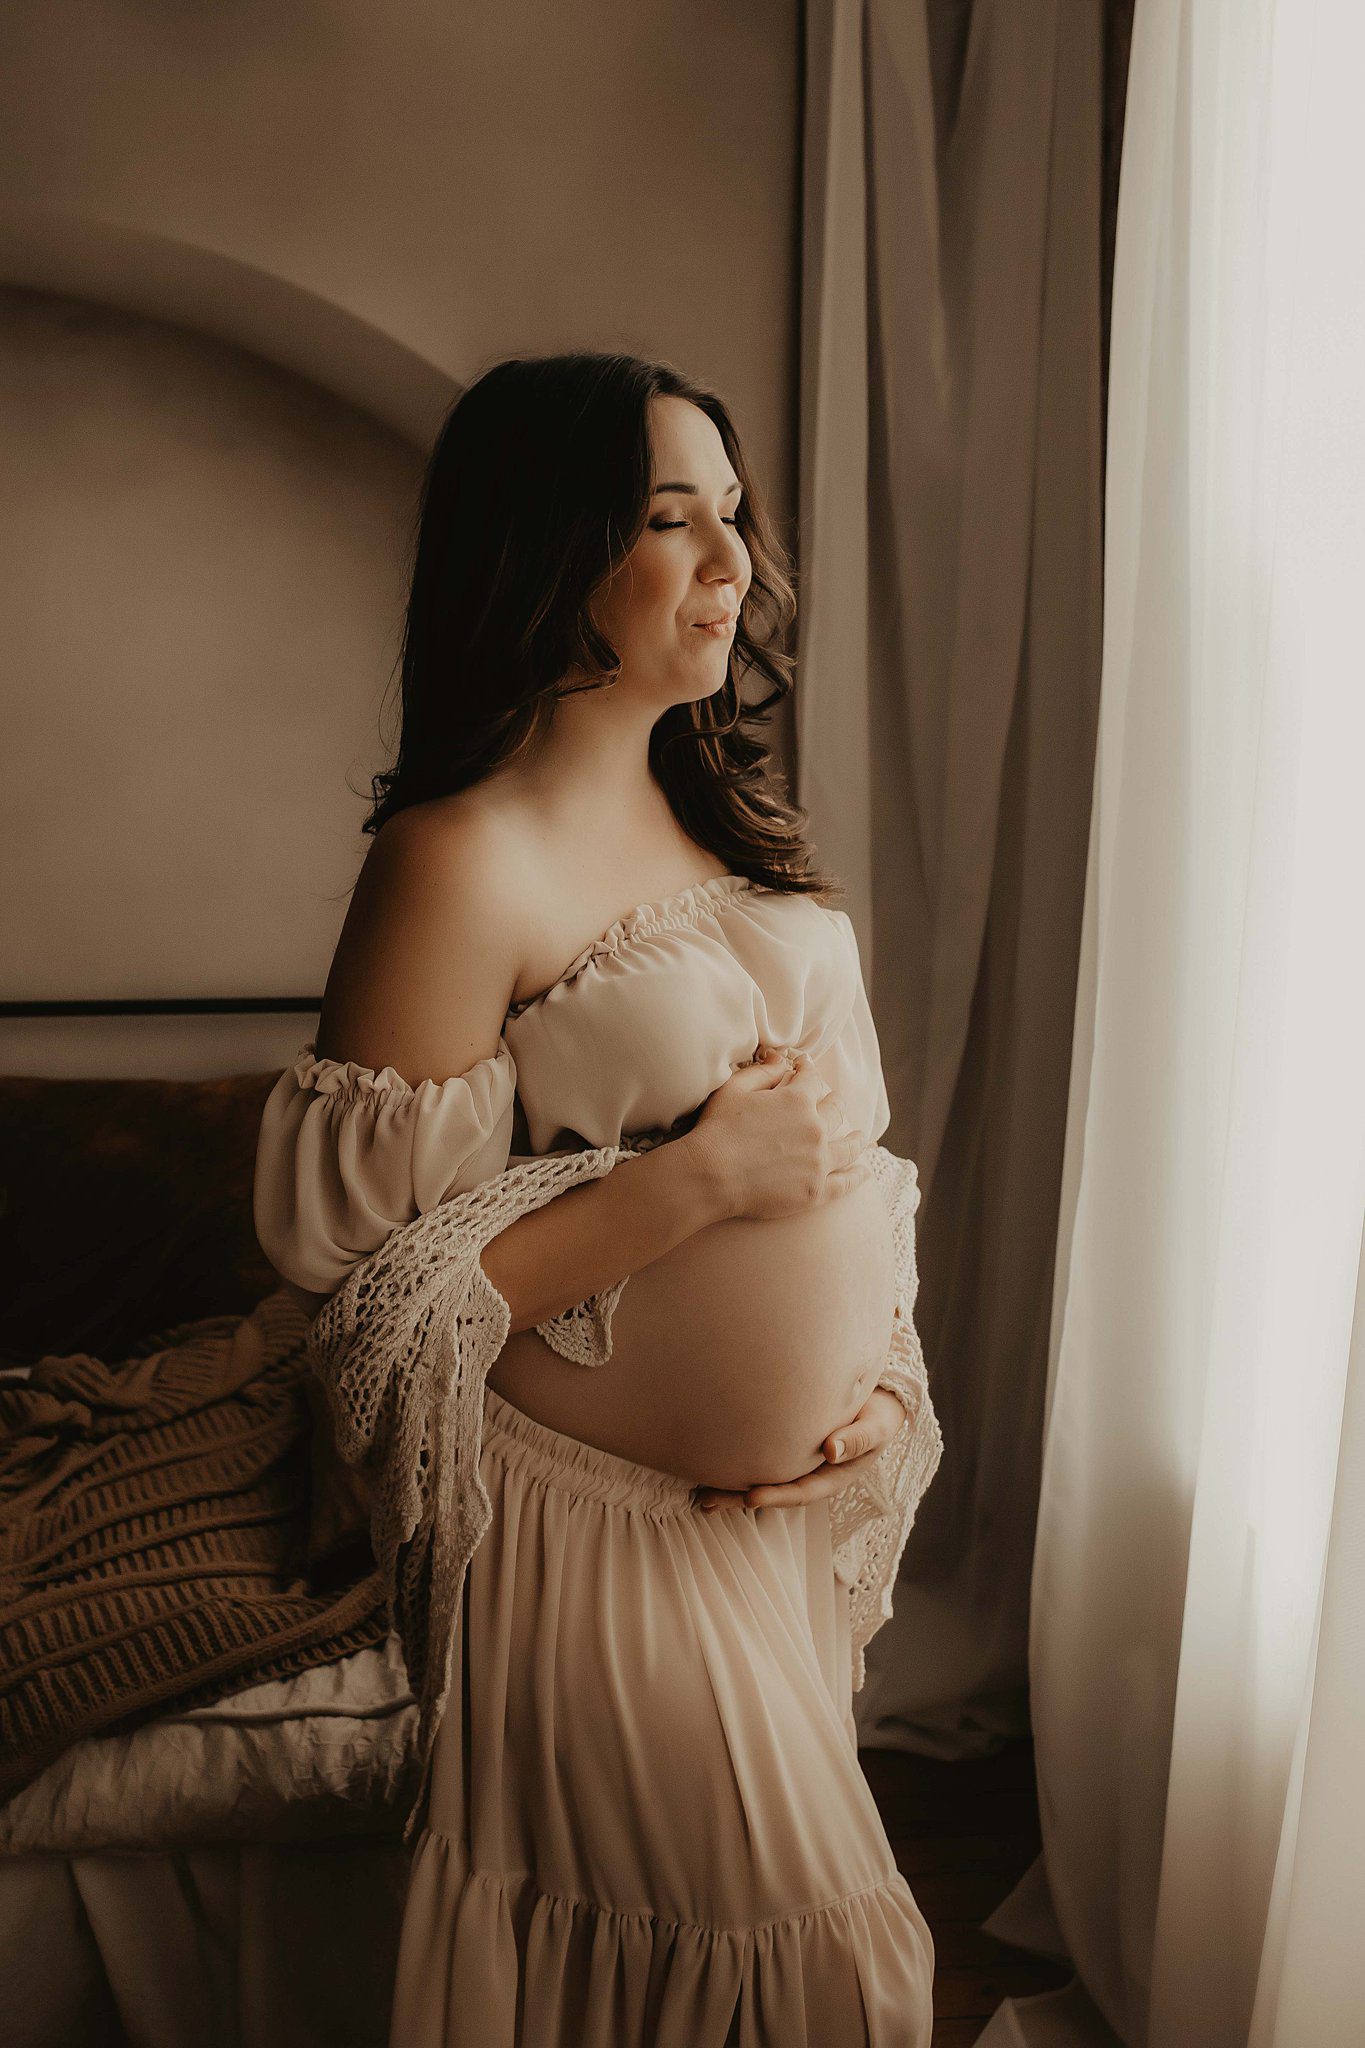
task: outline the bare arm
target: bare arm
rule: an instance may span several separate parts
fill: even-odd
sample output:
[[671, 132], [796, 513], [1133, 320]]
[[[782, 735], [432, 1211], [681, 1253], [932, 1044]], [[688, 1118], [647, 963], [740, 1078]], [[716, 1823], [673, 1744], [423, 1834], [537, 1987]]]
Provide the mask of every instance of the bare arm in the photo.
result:
[[723, 1209], [714, 1180], [686, 1135], [637, 1156], [622, 1159], [605, 1178], [575, 1187], [516, 1219], [488, 1242], [481, 1255], [483, 1270], [511, 1308], [511, 1332], [534, 1327], [652, 1262], [721, 1216]]
[[[356, 887], [331, 970], [317, 1040], [318, 1056], [353, 1060], [377, 1070], [387, 1064], [413, 1085], [425, 1078], [444, 1080], [495, 1054], [519, 970], [522, 937], [514, 851], [501, 844], [492, 823], [452, 807], [421, 806], [392, 818], [377, 834]], [[482, 1269], [510, 1306], [512, 1332], [531, 1328], [644, 1267], [726, 1212], [725, 1196], [704, 1150], [684, 1136], [624, 1160], [605, 1178], [573, 1188], [514, 1221], [483, 1247]]]

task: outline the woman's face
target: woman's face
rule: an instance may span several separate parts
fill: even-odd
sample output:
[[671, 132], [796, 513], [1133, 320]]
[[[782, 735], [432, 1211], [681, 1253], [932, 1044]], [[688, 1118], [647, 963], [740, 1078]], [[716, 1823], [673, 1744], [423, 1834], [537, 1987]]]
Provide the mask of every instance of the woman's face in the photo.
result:
[[[650, 410], [651, 449], [656, 486], [645, 530], [626, 560], [595, 596], [592, 608], [596, 620], [621, 657], [622, 671], [617, 687], [647, 695], [661, 713], [670, 705], [708, 697], [724, 684], [737, 611], [751, 581], [751, 559], [735, 525], [740, 493], [719, 432], [709, 416], [689, 401], [670, 395], [653, 398]], [[711, 631], [698, 623], [719, 619], [724, 623]]]

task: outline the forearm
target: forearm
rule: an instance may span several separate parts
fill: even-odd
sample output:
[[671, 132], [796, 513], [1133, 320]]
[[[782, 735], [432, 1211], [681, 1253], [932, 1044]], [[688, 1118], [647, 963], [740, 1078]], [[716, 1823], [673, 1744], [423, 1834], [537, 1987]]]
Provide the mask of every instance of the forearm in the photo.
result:
[[721, 1216], [724, 1203], [702, 1155], [685, 1136], [621, 1160], [605, 1177], [581, 1184], [519, 1217], [487, 1242], [480, 1256], [483, 1270], [511, 1309], [511, 1333], [536, 1327], [654, 1261]]

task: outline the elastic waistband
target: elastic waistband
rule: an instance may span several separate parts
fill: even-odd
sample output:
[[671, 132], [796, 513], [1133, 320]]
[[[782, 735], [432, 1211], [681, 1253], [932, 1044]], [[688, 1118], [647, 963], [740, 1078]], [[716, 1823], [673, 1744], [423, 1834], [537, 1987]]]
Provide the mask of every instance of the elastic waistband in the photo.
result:
[[701, 1512], [695, 1507], [696, 1485], [687, 1479], [593, 1446], [537, 1421], [485, 1384], [483, 1445], [535, 1474], [541, 1481], [580, 1496], [661, 1516]]

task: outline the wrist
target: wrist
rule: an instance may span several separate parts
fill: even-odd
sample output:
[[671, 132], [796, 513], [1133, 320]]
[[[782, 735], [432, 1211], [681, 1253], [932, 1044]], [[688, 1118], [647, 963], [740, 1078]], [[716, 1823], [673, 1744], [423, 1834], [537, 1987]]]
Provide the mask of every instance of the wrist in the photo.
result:
[[732, 1187], [714, 1145], [694, 1129], [660, 1148], [657, 1156], [670, 1160], [680, 1198], [690, 1217], [688, 1235], [736, 1214]]
[[922, 1383], [903, 1366], [889, 1360], [874, 1387], [874, 1391], [881, 1390], [895, 1397], [909, 1422], [917, 1421], [923, 1397]]

